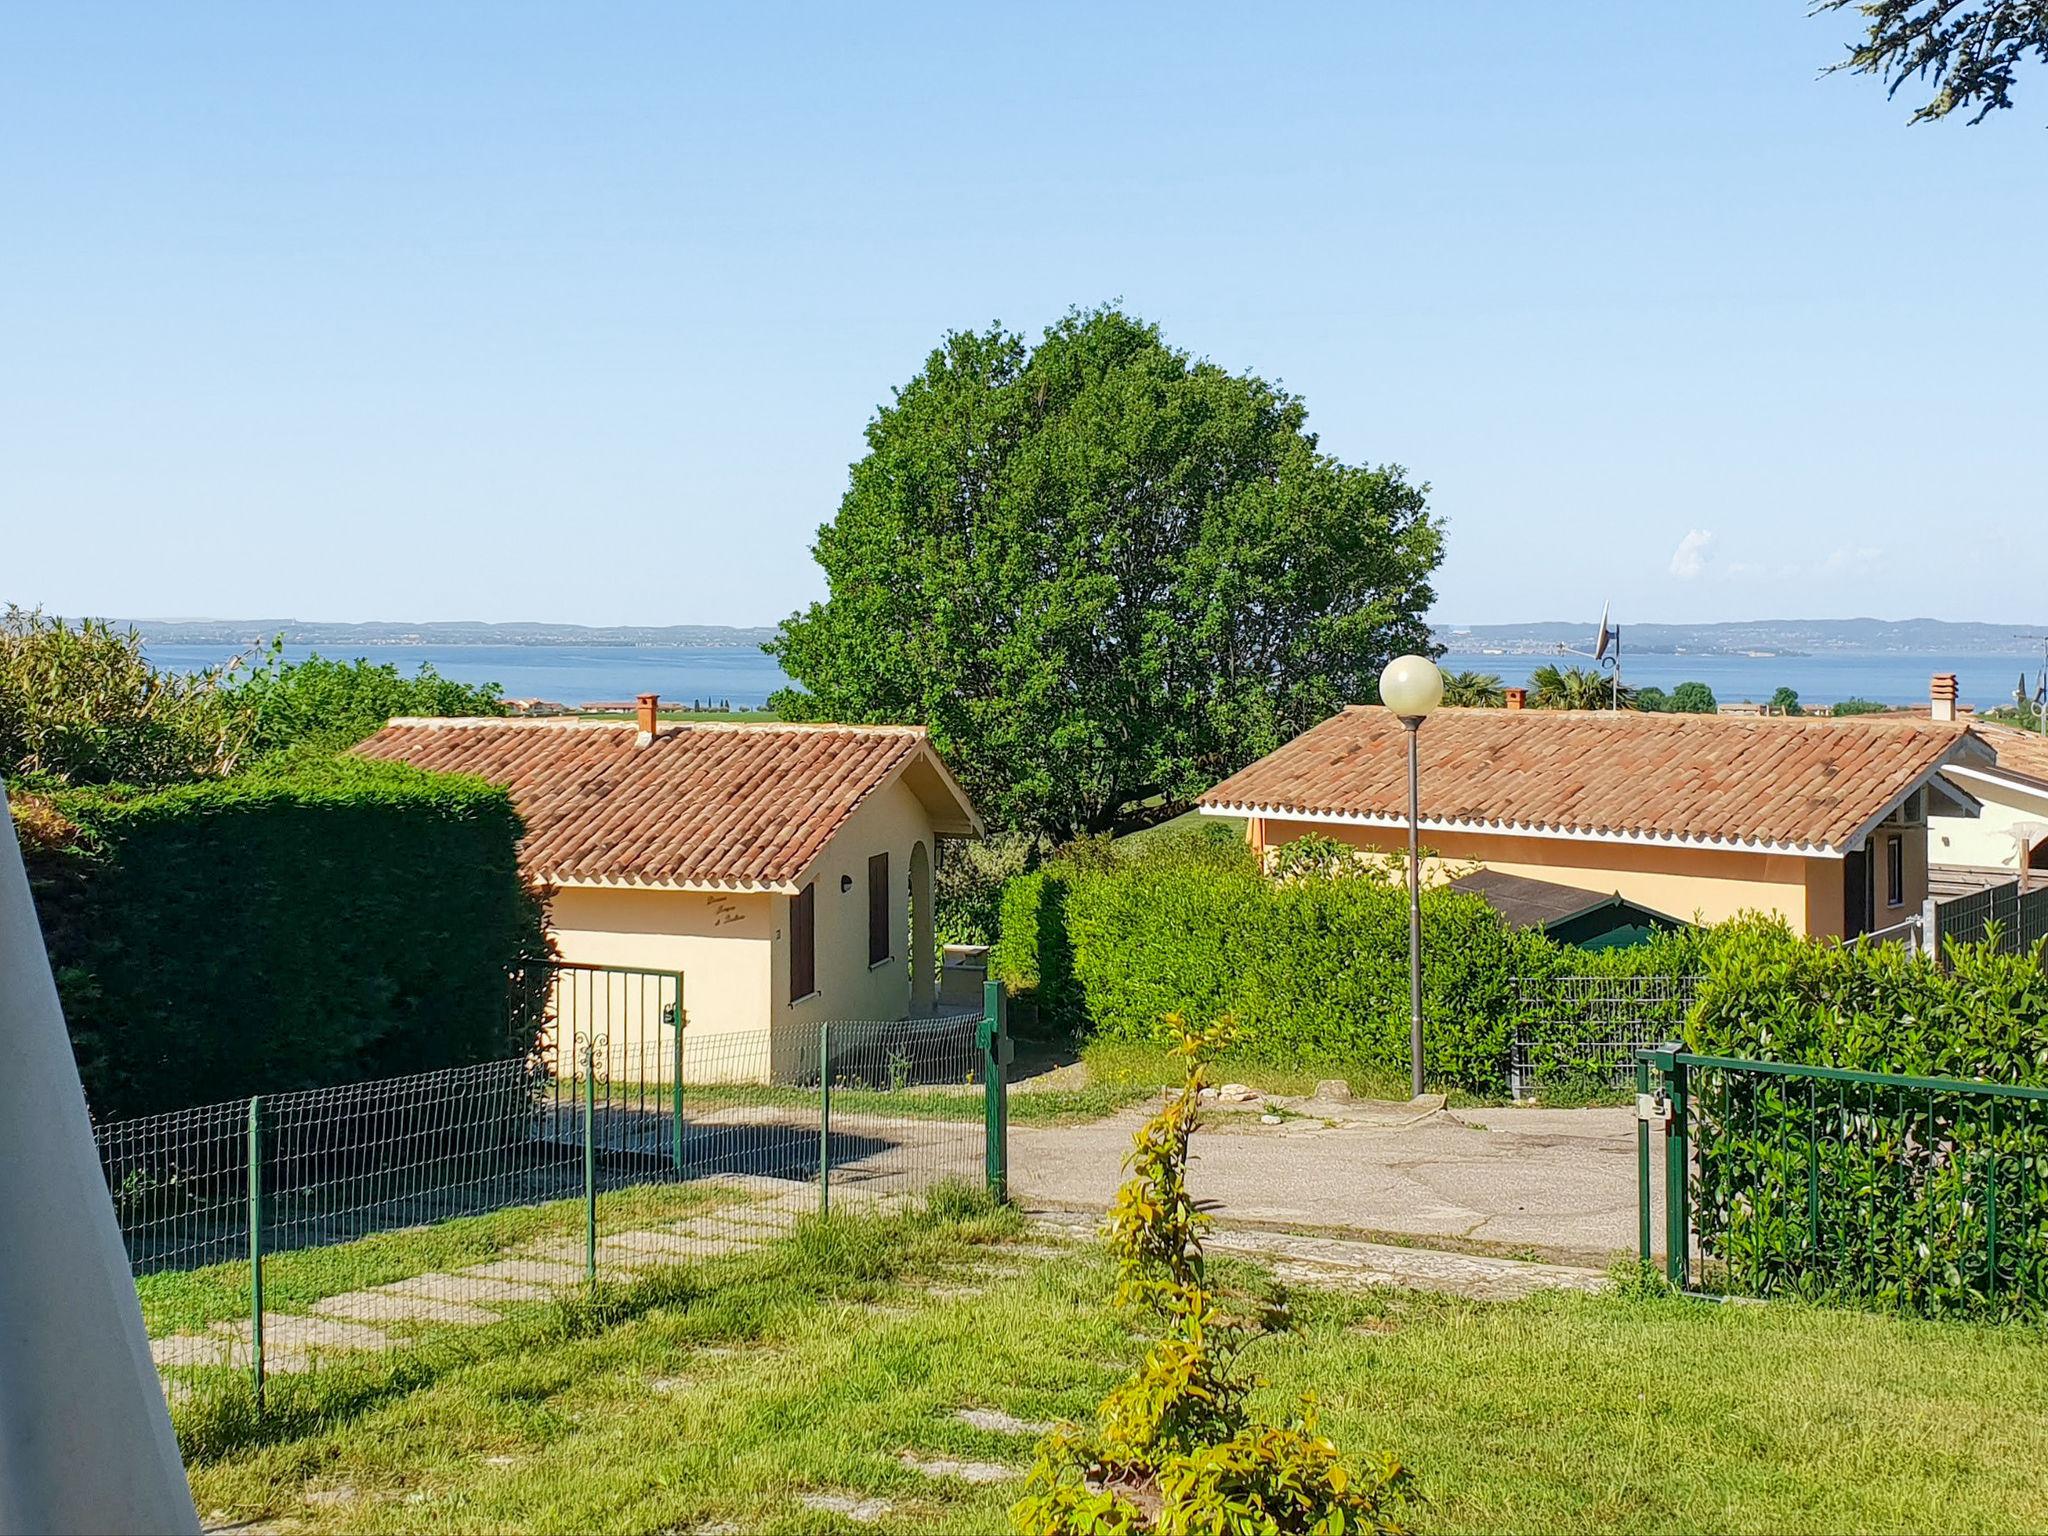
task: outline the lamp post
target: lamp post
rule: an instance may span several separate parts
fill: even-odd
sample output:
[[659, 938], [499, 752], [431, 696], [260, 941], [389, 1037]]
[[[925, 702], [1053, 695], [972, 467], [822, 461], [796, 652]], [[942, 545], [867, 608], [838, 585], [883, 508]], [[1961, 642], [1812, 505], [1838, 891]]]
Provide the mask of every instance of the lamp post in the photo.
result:
[[1423, 1025], [1419, 883], [1419, 731], [1426, 717], [1442, 700], [1442, 676], [1435, 664], [1423, 656], [1404, 655], [1389, 662], [1380, 677], [1380, 699], [1400, 720], [1407, 732], [1408, 764], [1411, 1026], [1411, 1075], [1413, 1096], [1420, 1099], [1424, 1092], [1423, 1059]]

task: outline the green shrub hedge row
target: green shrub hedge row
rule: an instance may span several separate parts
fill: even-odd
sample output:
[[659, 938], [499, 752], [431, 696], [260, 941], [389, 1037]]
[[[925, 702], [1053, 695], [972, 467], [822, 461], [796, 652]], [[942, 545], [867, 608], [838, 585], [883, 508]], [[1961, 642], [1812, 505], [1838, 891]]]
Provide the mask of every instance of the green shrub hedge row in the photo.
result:
[[[1854, 1299], [1935, 1315], [2030, 1315], [2048, 1308], [2048, 1104], [1951, 1093], [1696, 1069], [1692, 1083], [1696, 1165], [1694, 1225], [1708, 1267], [1707, 1282], [1749, 1294]], [[1719, 927], [1706, 950], [1687, 1042], [1699, 1054], [1846, 1068], [1884, 1074], [2048, 1087], [2048, 982], [2043, 950], [2012, 956], [1981, 945], [1950, 945], [1941, 966], [1892, 944], [1857, 949], [1802, 942], [1777, 922], [1746, 920]]]
[[545, 950], [544, 911], [518, 875], [516, 848], [523, 829], [506, 793], [479, 780], [342, 757], [303, 759], [232, 778], [146, 791], [103, 788], [55, 790], [32, 814], [40, 838], [24, 839], [35, 896], [91, 1106], [102, 1120], [301, 1087], [322, 1086], [520, 1055], [532, 1046], [537, 1020], [529, 1002], [508, 1006], [508, 970]]
[[[1268, 879], [1241, 840], [1218, 833], [1161, 840], [1131, 855], [1102, 852], [1056, 861], [1009, 884], [990, 972], [1012, 992], [1033, 995], [1041, 1020], [1085, 1038], [1127, 1042], [1157, 1038], [1161, 1015], [1176, 1012], [1198, 1022], [1229, 1013], [1238, 1021], [1243, 1056], [1293, 1066], [1405, 1071], [1409, 1049], [1408, 905], [1405, 890], [1371, 874], [1308, 867], [1284, 882]], [[1530, 931], [1510, 928], [1477, 896], [1438, 887], [1422, 893], [1427, 1075], [1432, 1081], [1489, 1094], [1503, 1091], [1516, 1024], [1530, 1021], [1550, 1044], [1600, 1036], [1612, 1023], [1548, 1000], [1524, 1005], [1522, 985], [1562, 975], [1686, 975], [1696, 967], [1699, 938], [1683, 931], [1632, 949], [1588, 951], [1557, 945]]]

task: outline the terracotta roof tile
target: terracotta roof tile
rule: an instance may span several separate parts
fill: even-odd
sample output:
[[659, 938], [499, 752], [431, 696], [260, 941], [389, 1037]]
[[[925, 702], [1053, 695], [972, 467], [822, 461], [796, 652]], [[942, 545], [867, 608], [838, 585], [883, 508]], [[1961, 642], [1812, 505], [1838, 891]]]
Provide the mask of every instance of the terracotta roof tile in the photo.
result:
[[508, 788], [527, 825], [521, 861], [532, 879], [554, 882], [615, 882], [706, 887], [791, 887], [864, 798], [919, 758], [929, 765], [921, 783], [942, 785], [959, 804], [943, 831], [967, 829], [973, 813], [932, 752], [921, 728], [664, 724], [644, 747], [633, 723], [479, 719], [475, 720], [397, 720], [355, 750], [366, 757], [400, 760], [428, 769], [472, 774]]
[[[1902, 718], [1830, 720], [1454, 708], [1436, 711], [1420, 731], [1421, 804], [1424, 821], [1442, 828], [1549, 832], [1608, 840], [1647, 839], [1838, 851], [1963, 744], [1965, 725]], [[1406, 821], [1406, 730], [1385, 708], [1355, 705], [1213, 788], [1199, 803], [1220, 812]]]
[[2048, 738], [2037, 732], [1989, 722], [1975, 722], [1972, 727], [1973, 733], [1994, 752], [1999, 767], [2032, 780], [2048, 782]]

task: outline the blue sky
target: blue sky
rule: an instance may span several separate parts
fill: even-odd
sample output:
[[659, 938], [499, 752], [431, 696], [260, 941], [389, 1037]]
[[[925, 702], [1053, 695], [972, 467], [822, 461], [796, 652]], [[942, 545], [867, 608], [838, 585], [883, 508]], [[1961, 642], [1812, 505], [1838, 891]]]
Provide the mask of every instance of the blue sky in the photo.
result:
[[1120, 298], [1191, 351], [1286, 382], [1338, 456], [1408, 465], [1450, 524], [1437, 616], [1457, 623], [1593, 616], [1606, 596], [1633, 621], [1864, 614], [2033, 621], [2048, 500], [2048, 312], [2038, 286], [2048, 238], [2048, 78], [2028, 78], [2017, 109], [1981, 126], [1905, 126], [1910, 103], [1859, 77], [1815, 78], [1854, 24], [1787, 0], [1687, 4], [1230, 6], [132, 5], [45, 2], [0, 12], [0, 597], [74, 613], [768, 623], [823, 591], [807, 546], [835, 508], [867, 418], [947, 329], [1001, 321], [1031, 333], [1069, 306]]

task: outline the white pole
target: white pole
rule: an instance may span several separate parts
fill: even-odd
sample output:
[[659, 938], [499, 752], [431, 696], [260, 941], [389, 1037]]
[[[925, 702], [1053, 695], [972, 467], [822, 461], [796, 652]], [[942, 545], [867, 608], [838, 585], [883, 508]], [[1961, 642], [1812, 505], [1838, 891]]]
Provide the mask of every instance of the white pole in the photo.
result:
[[0, 1533], [197, 1533], [198, 1522], [148, 1345], [128, 1261], [97, 1157], [84, 1100], [4, 793], [0, 790], [0, 1035], [10, 1059], [0, 1078], [0, 1224], [6, 1240], [0, 1255]]

